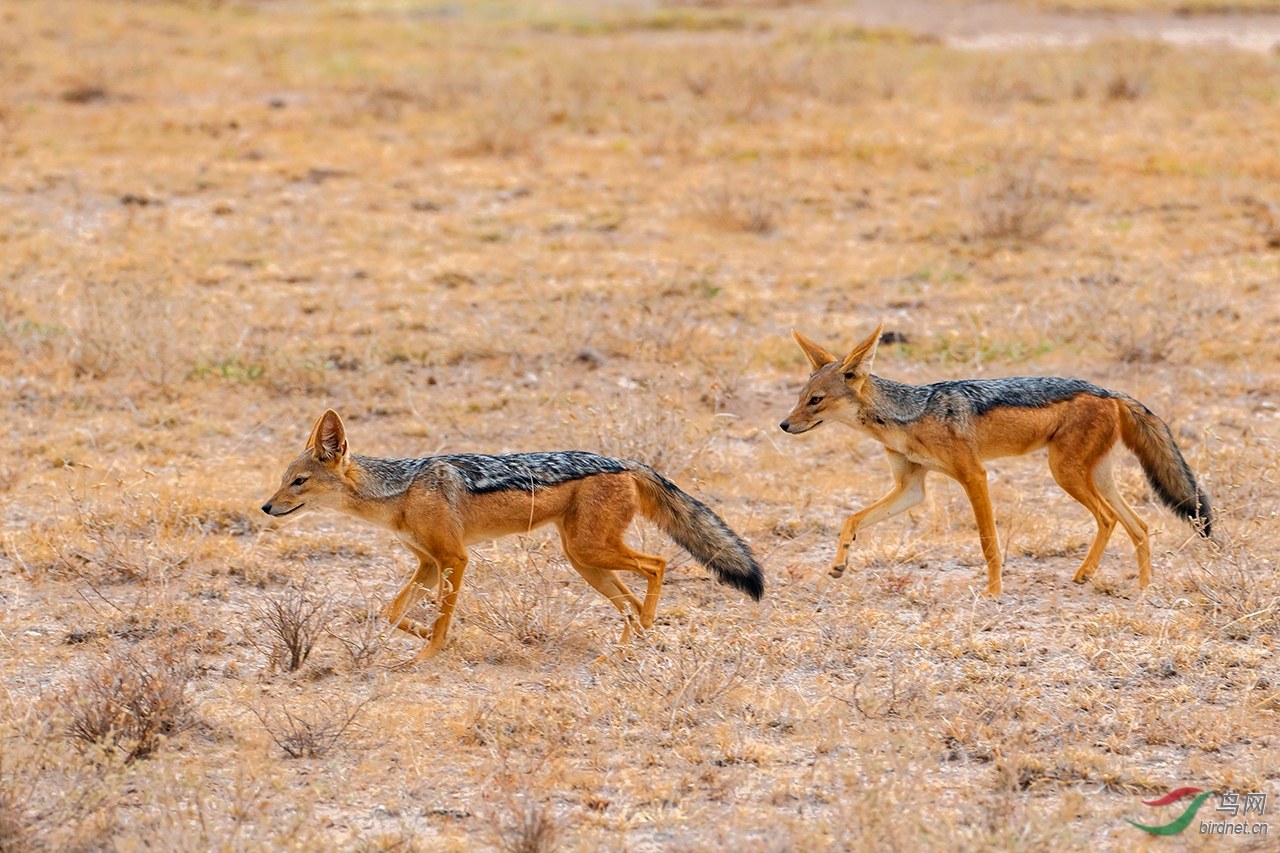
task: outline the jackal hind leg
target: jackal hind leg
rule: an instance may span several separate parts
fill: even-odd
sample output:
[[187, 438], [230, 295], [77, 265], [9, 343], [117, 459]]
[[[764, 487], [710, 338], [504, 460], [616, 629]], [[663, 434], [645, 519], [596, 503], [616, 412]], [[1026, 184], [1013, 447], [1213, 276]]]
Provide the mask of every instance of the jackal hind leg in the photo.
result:
[[666, 562], [663, 558], [635, 551], [626, 545], [619, 535], [611, 541], [566, 542], [566, 553], [572, 552], [571, 559], [588, 567], [613, 575], [620, 587], [627, 589], [615, 573], [625, 571], [640, 575], [646, 582], [645, 597], [641, 603], [628, 590], [629, 602], [636, 610], [641, 630], [649, 630], [654, 623], [665, 574]]
[[888, 494], [862, 510], [848, 517], [841, 529], [836, 555], [829, 575], [834, 578], [840, 578], [846, 569], [851, 546], [859, 530], [893, 517], [922, 503], [925, 498], [925, 479], [927, 469], [895, 451], [886, 449], [895, 483], [894, 487]]
[[[1049, 466], [1054, 479], [1063, 490], [1085, 507], [1094, 517], [1098, 528], [1095, 538], [1082, 563], [1073, 576], [1074, 583], [1082, 583], [1095, 575], [1119, 514], [1100, 492], [1094, 477], [1097, 464], [1090, 465], [1080, 448], [1051, 444], [1049, 448]], [[1105, 478], [1110, 481], [1109, 469]]]
[[1117, 513], [1120, 524], [1125, 528], [1135, 548], [1139, 567], [1138, 583], [1141, 589], [1145, 589], [1150, 583], [1152, 575], [1149, 534], [1148, 527], [1119, 493], [1112, 476], [1109, 458], [1094, 469], [1094, 478], [1098, 491]]
[[[627, 546], [623, 538], [638, 508], [638, 496], [633, 482], [628, 479], [600, 476], [582, 484], [576, 504], [561, 520], [559, 527], [566, 554], [575, 568], [591, 585], [612, 601], [626, 620], [622, 642], [629, 640], [632, 628], [642, 632], [651, 628], [655, 619], [667, 562], [659, 557], [638, 552]], [[639, 574], [646, 580], [646, 590], [643, 602], [636, 598], [617, 575], [624, 571]]]
[[566, 555], [575, 569], [589, 584], [614, 605], [624, 620], [623, 632], [619, 642], [624, 645], [630, 640], [633, 627], [638, 633], [646, 629], [641, 620], [644, 609], [642, 602], [626, 587], [615, 571], [601, 564], [600, 555], [590, 552], [584, 553], [571, 545], [565, 536], [565, 547]]

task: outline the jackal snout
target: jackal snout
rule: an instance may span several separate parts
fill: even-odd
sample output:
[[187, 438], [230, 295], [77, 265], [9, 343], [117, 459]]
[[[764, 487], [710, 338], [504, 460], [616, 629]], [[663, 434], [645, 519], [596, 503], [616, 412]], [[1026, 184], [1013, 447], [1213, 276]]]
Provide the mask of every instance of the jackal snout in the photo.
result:
[[783, 431], [792, 434], [800, 434], [810, 430], [822, 423], [821, 419], [815, 422], [802, 425], [793, 425], [789, 419], [781, 422], [779, 426]]

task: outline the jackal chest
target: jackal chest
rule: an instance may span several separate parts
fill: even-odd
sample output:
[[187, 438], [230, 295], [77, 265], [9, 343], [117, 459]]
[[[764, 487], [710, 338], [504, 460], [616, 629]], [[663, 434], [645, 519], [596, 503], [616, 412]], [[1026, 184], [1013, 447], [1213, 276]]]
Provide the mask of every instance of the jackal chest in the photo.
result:
[[924, 443], [904, 433], [886, 431], [876, 437], [885, 447], [905, 457], [912, 462], [933, 470], [941, 470], [944, 468], [935, 454], [931, 453]]

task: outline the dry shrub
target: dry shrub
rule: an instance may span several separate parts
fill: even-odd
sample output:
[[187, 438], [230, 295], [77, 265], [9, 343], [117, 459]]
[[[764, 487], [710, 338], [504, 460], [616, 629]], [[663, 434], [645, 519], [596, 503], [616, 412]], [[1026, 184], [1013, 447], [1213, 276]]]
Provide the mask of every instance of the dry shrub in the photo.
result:
[[1253, 220], [1267, 247], [1273, 249], [1280, 248], [1280, 205], [1267, 200], [1257, 198], [1251, 195], [1247, 195], [1241, 200], [1246, 209], [1246, 216]]
[[477, 155], [509, 157], [536, 153], [538, 138], [548, 119], [542, 94], [526, 83], [511, 79], [494, 79], [485, 88], [485, 95], [473, 114], [471, 132], [456, 153], [467, 155]]
[[1118, 324], [1102, 335], [1102, 342], [1115, 360], [1127, 364], [1154, 364], [1168, 361], [1179, 348], [1189, 333], [1183, 322], [1183, 317], [1176, 313], [1168, 313], [1157, 311], [1135, 312], [1130, 321]]
[[391, 628], [379, 608], [371, 608], [357, 603], [351, 607], [341, 632], [325, 629], [327, 633], [339, 642], [347, 656], [352, 667], [356, 669], [366, 669], [376, 664], [388, 648]]
[[155, 582], [184, 564], [197, 544], [200, 532], [185, 506], [176, 500], [165, 501], [155, 494], [140, 495], [122, 491], [111, 501], [84, 496], [73, 486], [68, 489], [69, 513], [56, 515], [53, 525], [39, 532], [36, 537], [51, 551], [56, 566], [80, 577], [90, 576], [117, 582]]
[[332, 750], [349, 735], [359, 730], [355, 722], [373, 698], [367, 698], [354, 705], [344, 699], [307, 702], [307, 712], [295, 712], [282, 700], [279, 712], [266, 712], [250, 707], [274, 743], [290, 758], [319, 758]]
[[1137, 100], [1145, 95], [1150, 86], [1150, 81], [1144, 74], [1120, 71], [1113, 74], [1106, 84], [1106, 96], [1109, 100], [1118, 101], [1130, 101]]
[[273, 667], [278, 665], [290, 672], [297, 671], [304, 663], [327, 628], [333, 615], [327, 590], [316, 590], [309, 575], [298, 582], [289, 584], [278, 593], [267, 593], [262, 596], [254, 611], [254, 621], [271, 639], [269, 654]]
[[[143, 279], [112, 277], [107, 272], [51, 294], [52, 285], [40, 278], [15, 287], [0, 306], [4, 322], [0, 329], [0, 345], [38, 359], [33, 368], [45, 375], [69, 373], [77, 382], [119, 379], [140, 380], [160, 389], [172, 389], [191, 376], [203, 362], [227, 358], [226, 350], [244, 335], [237, 308], [175, 281], [178, 277], [162, 258], [148, 259]], [[130, 243], [149, 240], [153, 228], [160, 231], [162, 240], [166, 207], [158, 200], [130, 193], [112, 201], [112, 206], [88, 215], [98, 231], [124, 232], [123, 241]], [[70, 206], [82, 203], [77, 195], [66, 200]]]
[[1260, 583], [1258, 566], [1266, 561], [1250, 545], [1248, 537], [1240, 535], [1220, 520], [1242, 513], [1228, 501], [1215, 507], [1215, 536], [1218, 542], [1187, 549], [1198, 571], [1188, 573], [1180, 585], [1187, 591], [1193, 593], [1193, 602], [1202, 610], [1208, 623], [1224, 636], [1234, 641], [1246, 641], [1254, 634], [1280, 634], [1280, 589], [1265, 576]]
[[920, 670], [909, 662], [902, 661], [898, 655], [891, 655], [888, 660], [864, 668], [855, 681], [849, 698], [834, 697], [848, 702], [864, 719], [883, 719], [893, 717], [900, 717], [920, 719], [930, 707], [928, 676], [921, 676]]
[[86, 749], [92, 747], [104, 748], [122, 757], [126, 763], [149, 756], [160, 746], [163, 739], [189, 728], [195, 721], [186, 693], [193, 671], [183, 649], [170, 647], [156, 650], [150, 660], [135, 650], [114, 651], [108, 662], [101, 665], [59, 695], [59, 701], [70, 708], [71, 720], [67, 727], [67, 735]]
[[23, 781], [12, 777], [5, 765], [5, 755], [0, 752], [0, 853], [35, 853], [45, 848], [40, 840], [30, 801], [31, 793]]
[[969, 204], [973, 234], [980, 239], [1030, 242], [1039, 238], [1063, 219], [1063, 206], [1056, 192], [1041, 179], [1041, 166], [1038, 159], [1014, 156], [997, 155], [992, 160], [998, 164], [993, 174], [982, 182]]
[[668, 713], [668, 727], [678, 722], [695, 723], [701, 712], [750, 680], [762, 663], [744, 641], [742, 633], [727, 626], [705, 626], [706, 635], [690, 624], [667, 630], [655, 635], [653, 646], [639, 650], [628, 659], [619, 662], [618, 676], [626, 690], [647, 689], [662, 699]]
[[199, 362], [203, 348], [217, 341], [218, 324], [207, 300], [188, 298], [176, 288], [166, 290], [154, 282], [109, 281], [84, 283], [80, 298], [75, 301], [70, 324], [73, 334], [69, 341], [67, 359], [76, 376], [99, 379], [115, 375], [134, 376], [163, 387], [186, 378]]
[[527, 646], [539, 646], [563, 638], [582, 601], [582, 595], [566, 595], [565, 582], [556, 579], [546, 554], [540, 554], [537, 545], [526, 541], [522, 543], [521, 551], [523, 566], [497, 565], [476, 554], [475, 559], [489, 563], [483, 573], [484, 581], [474, 588], [467, 599], [469, 620], [495, 636]]
[[674, 156], [681, 162], [691, 161], [698, 150], [701, 140], [702, 122], [692, 108], [683, 109], [672, 107], [653, 119], [637, 126], [634, 131], [638, 135], [642, 135], [642, 148], [645, 154], [652, 156]]
[[519, 797], [511, 797], [500, 812], [491, 817], [491, 828], [497, 848], [504, 853], [550, 853], [558, 848], [562, 832], [562, 828], [548, 802], [527, 795]]
[[428, 845], [420, 839], [416, 831], [410, 827], [382, 833], [372, 836], [361, 836], [351, 848], [351, 853], [428, 853], [439, 848]]
[[588, 449], [606, 456], [643, 462], [677, 482], [700, 464], [711, 444], [715, 441], [718, 427], [706, 431], [694, 430], [680, 408], [667, 400], [657, 401], [653, 404], [638, 401], [634, 394], [623, 393], [614, 401], [586, 408], [581, 414], [573, 413], [562, 424], [557, 441], [564, 445]]
[[703, 189], [697, 203], [697, 210], [703, 219], [718, 230], [744, 232], [761, 235], [771, 234], [777, 229], [783, 206], [770, 195], [764, 184], [758, 179], [749, 185], [735, 182], [727, 175], [721, 183]]
[[387, 650], [392, 629], [384, 615], [385, 603], [374, 593], [367, 591], [358, 573], [350, 569], [349, 576], [358, 593], [357, 597], [349, 603], [345, 617], [340, 624], [340, 630], [324, 630], [340, 643], [352, 667], [358, 670], [366, 669], [374, 665]]

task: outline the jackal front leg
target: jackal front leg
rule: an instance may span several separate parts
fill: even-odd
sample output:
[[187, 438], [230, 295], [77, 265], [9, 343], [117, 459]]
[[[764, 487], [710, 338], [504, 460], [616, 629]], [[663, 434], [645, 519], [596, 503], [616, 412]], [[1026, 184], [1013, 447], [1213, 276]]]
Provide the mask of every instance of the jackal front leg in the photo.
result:
[[894, 488], [886, 495], [868, 507], [850, 516], [845, 522], [840, 533], [836, 555], [829, 574], [834, 578], [840, 578], [846, 569], [850, 548], [857, 535], [858, 530], [895, 516], [923, 502], [925, 495], [924, 483], [927, 469], [895, 451], [886, 449], [895, 482]]

